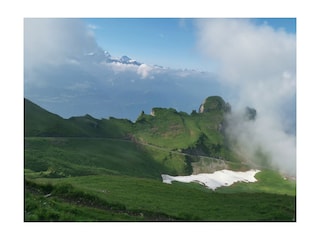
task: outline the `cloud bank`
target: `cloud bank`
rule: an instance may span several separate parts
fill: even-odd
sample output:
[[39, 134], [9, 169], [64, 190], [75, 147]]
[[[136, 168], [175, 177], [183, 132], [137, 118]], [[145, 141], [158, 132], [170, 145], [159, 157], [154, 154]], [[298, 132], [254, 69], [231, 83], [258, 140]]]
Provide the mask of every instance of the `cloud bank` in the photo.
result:
[[85, 26], [79, 19], [53, 19], [39, 18], [41, 19], [26, 18], [24, 21], [24, 58], [25, 70], [31, 70], [40, 65], [47, 64], [60, 64], [67, 59], [76, 56], [80, 56], [86, 53], [99, 49], [91, 30]]
[[148, 65], [147, 63], [140, 64], [127, 57], [119, 58], [112, 58], [110, 54], [99, 47], [92, 32], [93, 26], [87, 26], [79, 19], [25, 19], [24, 26], [24, 96], [45, 108], [66, 118], [77, 115], [83, 115], [88, 113], [97, 118], [113, 116], [135, 120], [143, 109], [146, 113], [156, 106], [169, 107], [174, 107], [182, 111], [190, 112], [198, 107], [205, 97], [212, 95], [221, 95], [221, 90], [219, 84], [215, 82], [213, 74], [207, 74], [194, 71], [174, 69]]
[[[268, 157], [274, 166], [289, 174], [295, 174], [296, 155], [295, 136], [286, 133], [286, 124], [288, 124], [288, 115], [283, 115], [285, 111], [295, 113], [296, 79], [296, 37], [281, 30], [276, 30], [265, 24], [258, 26], [246, 19], [202, 19], [197, 22], [198, 30], [198, 45], [202, 52], [211, 58], [218, 66], [218, 79], [223, 85], [228, 87], [229, 92], [233, 94], [233, 113], [230, 117], [229, 135], [236, 140], [238, 149], [249, 161], [256, 161], [258, 148]], [[246, 122], [240, 118], [242, 109], [247, 106], [254, 107], [258, 113], [255, 121]], [[295, 116], [291, 113], [291, 117], [295, 120]]]

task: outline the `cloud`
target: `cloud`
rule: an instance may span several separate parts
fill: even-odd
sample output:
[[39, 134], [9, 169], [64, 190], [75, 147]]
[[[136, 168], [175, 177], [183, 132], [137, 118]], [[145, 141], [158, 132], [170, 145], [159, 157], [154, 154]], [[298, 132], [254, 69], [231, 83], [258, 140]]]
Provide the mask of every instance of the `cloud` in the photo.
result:
[[96, 25], [92, 24], [87, 24], [87, 28], [94, 30], [101, 28]]
[[105, 63], [107, 62], [102, 62], [101, 64], [107, 67], [111, 67], [111, 68], [115, 73], [122, 72], [130, 71], [132, 72], [136, 72], [138, 68], [136, 65], [128, 64], [117, 62]]
[[[37, 69], [41, 68], [45, 65], [49, 64], [54, 65], [58, 65], [64, 63], [67, 59], [75, 56], [80, 57], [89, 52], [94, 51], [99, 48], [95, 40], [80, 19], [66, 19], [36, 18], [38, 19], [30, 18], [26, 18], [24, 21], [24, 69], [26, 74], [30, 74]], [[29, 79], [35, 79], [30, 76], [26, 81]], [[76, 61], [74, 58], [74, 64]]]
[[154, 68], [146, 64], [142, 64], [138, 67], [137, 72], [143, 79], [144, 79], [148, 77], [150, 73], [153, 69]]
[[218, 87], [214, 87], [216, 83], [211, 75], [187, 70], [183, 71], [144, 64], [139, 66], [134, 64], [126, 64], [119, 62], [110, 62], [104, 51], [97, 45], [94, 35], [89, 32], [93, 30], [78, 19], [25, 19], [24, 27], [24, 96], [28, 98], [41, 106], [66, 118], [79, 115], [89, 114], [98, 118], [108, 116], [127, 118], [135, 120], [142, 110], [149, 111], [155, 106], [174, 107], [182, 111], [190, 112], [198, 107], [205, 97], [212, 95], [223, 95]]
[[[112, 69], [112, 70], [115, 74], [124, 73], [130, 74], [133, 76], [136, 74], [138, 76], [142, 79], [144, 79], [148, 78], [152, 79], [153, 77], [154, 76], [150, 75], [155, 69], [156, 68], [149, 65], [145, 64], [138, 65], [118, 62], [103, 62], [100, 64], [106, 67], [106, 69]], [[160, 71], [155, 71], [155, 73], [158, 72]]]
[[[199, 21], [199, 45], [201, 50], [215, 61], [219, 62], [219, 72], [223, 78], [224, 82], [237, 88], [241, 86], [245, 88], [253, 84], [259, 92], [263, 91], [260, 87], [273, 86], [277, 85], [278, 80], [282, 78], [284, 73], [291, 76], [291, 82], [295, 83], [296, 55], [296, 42], [295, 35], [280, 31], [275, 30], [267, 25], [256, 26], [248, 20], [240, 19], [212, 19], [208, 20]], [[296, 86], [292, 83], [292, 87], [285, 92], [280, 91], [279, 94], [293, 94]], [[276, 88], [271, 89], [276, 90]]]
[[[229, 133], [233, 138], [238, 139], [243, 152], [247, 152], [246, 157], [252, 160], [256, 158], [254, 154], [258, 145], [267, 152], [273, 164], [285, 171], [294, 173], [295, 165], [295, 137], [284, 133], [284, 124], [288, 116], [283, 116], [282, 112], [288, 109], [295, 109], [296, 81], [296, 38], [294, 34], [289, 34], [281, 30], [276, 30], [265, 24], [257, 26], [247, 19], [202, 19], [197, 22], [198, 30], [198, 45], [200, 50], [212, 59], [213, 64], [218, 64], [217, 78], [223, 85], [228, 87], [228, 92], [233, 93], [234, 119], [233, 124], [238, 118], [236, 112], [248, 105], [257, 109], [258, 117], [254, 123], [239, 122], [229, 127]], [[253, 152], [252, 146], [256, 146]], [[295, 118], [295, 115], [289, 117]]]

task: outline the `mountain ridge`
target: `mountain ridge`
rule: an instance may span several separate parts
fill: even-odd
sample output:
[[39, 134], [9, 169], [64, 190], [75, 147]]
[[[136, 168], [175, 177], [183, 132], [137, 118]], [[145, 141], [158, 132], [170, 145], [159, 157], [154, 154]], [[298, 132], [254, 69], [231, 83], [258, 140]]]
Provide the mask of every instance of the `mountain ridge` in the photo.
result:
[[199, 113], [194, 111], [190, 114], [183, 112], [179, 112], [172, 108], [163, 108], [157, 107], [153, 108], [150, 114], [146, 114], [143, 110], [135, 122], [125, 119], [119, 119], [111, 117], [108, 119], [96, 119], [88, 114], [84, 116], [73, 117], [65, 119], [55, 114], [49, 112], [25, 98], [25, 137], [95, 137], [101, 137], [123, 139], [129, 139], [136, 142], [146, 143], [157, 146], [190, 154], [201, 154], [206, 156], [230, 160], [236, 160], [235, 156], [226, 144], [226, 137], [223, 131], [223, 127], [225, 124], [225, 114], [228, 114], [231, 106], [220, 97], [215, 97], [208, 97], [204, 107], [205, 111]]
[[95, 61], [100, 62], [113, 63], [117, 63], [133, 65], [139, 66], [143, 64], [143, 63], [137, 61], [125, 55], [124, 55], [119, 58], [114, 57], [107, 51], [101, 50], [103, 49], [98, 49], [97, 51], [88, 53], [86, 54], [85, 55], [86, 58], [94, 58]]

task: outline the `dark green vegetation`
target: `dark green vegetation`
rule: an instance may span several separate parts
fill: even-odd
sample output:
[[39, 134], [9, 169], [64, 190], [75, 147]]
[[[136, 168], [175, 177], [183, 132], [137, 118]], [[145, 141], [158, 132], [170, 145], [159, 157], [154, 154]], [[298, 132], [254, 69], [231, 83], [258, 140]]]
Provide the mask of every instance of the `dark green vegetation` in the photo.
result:
[[162, 183], [161, 174], [186, 175], [197, 172], [212, 171], [225, 168], [246, 170], [251, 167], [243, 164], [241, 158], [232, 151], [224, 134], [225, 116], [230, 110], [230, 106], [219, 97], [210, 97], [202, 104], [198, 113], [194, 111], [189, 114], [172, 109], [154, 108], [150, 115], [142, 112], [136, 122], [114, 118], [97, 120], [89, 115], [64, 119], [43, 109], [25, 99], [25, 221], [195, 221], [199, 220], [218, 221], [295, 221], [295, 182], [283, 179], [277, 172], [265, 170], [257, 174], [258, 182], [249, 184], [237, 183], [230, 187], [221, 187], [214, 192], [198, 184], [190, 184], [174, 183], [170, 185]]

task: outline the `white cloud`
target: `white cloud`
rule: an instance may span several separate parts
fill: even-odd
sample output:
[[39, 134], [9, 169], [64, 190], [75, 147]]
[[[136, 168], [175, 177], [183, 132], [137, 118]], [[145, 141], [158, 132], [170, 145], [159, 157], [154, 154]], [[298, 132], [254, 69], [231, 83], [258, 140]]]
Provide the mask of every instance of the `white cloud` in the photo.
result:
[[[154, 71], [152, 70], [157, 69], [149, 65], [145, 64], [138, 65], [122, 63], [118, 62], [112, 62], [111, 63], [103, 62], [101, 64], [106, 67], [111, 68], [115, 74], [123, 72], [122, 73], [128, 72], [127, 73], [131, 72], [131, 74], [134, 74], [135, 73], [143, 79], [144, 79], [148, 78], [153, 79], [153, 76], [149, 75]], [[159, 73], [159, 71], [155, 71], [155, 73]]]
[[[239, 124], [230, 128], [233, 137], [240, 139], [241, 144], [244, 152], [253, 152], [248, 150], [256, 145], [263, 146], [266, 151], [270, 152], [273, 162], [292, 173], [295, 163], [295, 137], [285, 135], [281, 122], [285, 121], [281, 117], [281, 112], [286, 108], [294, 108], [295, 103], [296, 85], [296, 39], [295, 35], [286, 33], [282, 30], [275, 30], [266, 24], [258, 26], [245, 19], [203, 19], [198, 21], [198, 31], [199, 47], [201, 51], [211, 58], [215, 64], [218, 64], [218, 75], [221, 83], [229, 87], [229, 91], [239, 97], [234, 101], [236, 104], [235, 108], [242, 108], [249, 105], [256, 108], [258, 113], [258, 117], [254, 125], [245, 123]], [[284, 103], [288, 104], [286, 107]]]
[[111, 69], [115, 75], [116, 74], [123, 73], [130, 74], [134, 76], [135, 74], [141, 78], [141, 79], [145, 79], [148, 78], [152, 79], [155, 78], [151, 75], [151, 72], [155, 73], [159, 73], [159, 69], [158, 71], [156, 67], [149, 66], [151, 65], [143, 64], [139, 65], [129, 64], [118, 62], [101, 62], [100, 64], [103, 66], [107, 69]]
[[[277, 31], [266, 25], [257, 26], [253, 24], [248, 20], [240, 19], [211, 19], [209, 20], [202, 20], [198, 22], [199, 30], [199, 46], [202, 51], [220, 64], [219, 72], [225, 82], [231, 84], [236, 87], [246, 87], [250, 84], [256, 86], [260, 84], [266, 85], [266, 81], [272, 85], [276, 85], [278, 79], [281, 78], [284, 72], [295, 77], [296, 59], [296, 42], [295, 35], [289, 34], [282, 31]], [[293, 77], [291, 81], [296, 81]], [[295, 91], [294, 87], [291, 92]]]
[[94, 30], [98, 29], [100, 28], [96, 25], [92, 24], [88, 24], [87, 27], [88, 28]]
[[121, 62], [114, 62], [108, 63], [105, 62], [101, 63], [101, 64], [107, 67], [111, 67], [111, 68], [115, 73], [122, 72], [130, 71], [132, 72], [136, 72], [138, 68], [136, 65], [120, 63]]
[[154, 68], [146, 64], [142, 64], [138, 67], [137, 72], [143, 79], [144, 79], [148, 77], [150, 73], [153, 69]]
[[58, 65], [65, 62], [65, 60], [76, 56], [78, 57], [83, 55], [88, 52], [95, 51], [98, 47], [92, 35], [87, 30], [84, 24], [78, 19], [63, 19], [39, 18], [35, 19], [31, 18], [26, 18], [24, 21], [24, 66], [25, 72], [31, 74], [33, 70], [41, 68], [43, 65], [48, 64]]

